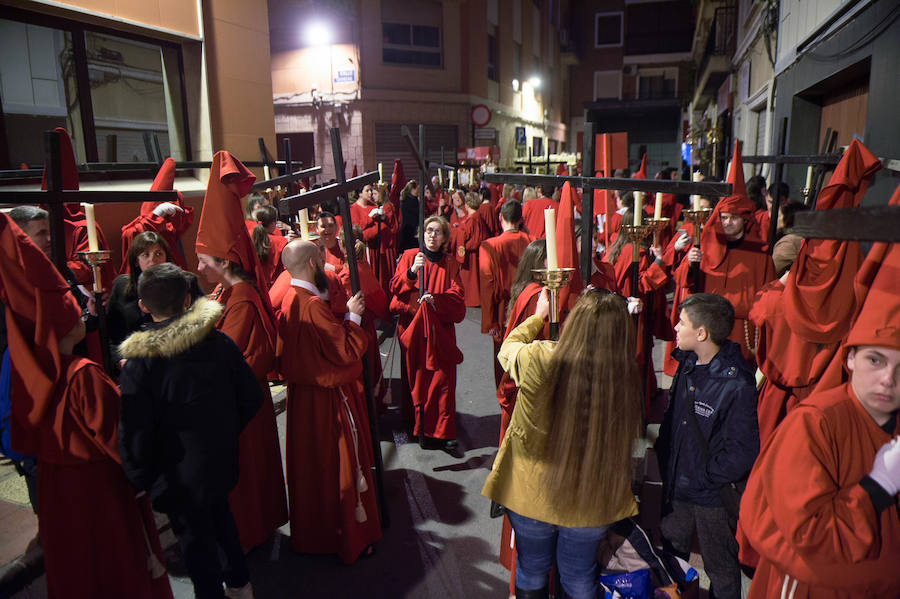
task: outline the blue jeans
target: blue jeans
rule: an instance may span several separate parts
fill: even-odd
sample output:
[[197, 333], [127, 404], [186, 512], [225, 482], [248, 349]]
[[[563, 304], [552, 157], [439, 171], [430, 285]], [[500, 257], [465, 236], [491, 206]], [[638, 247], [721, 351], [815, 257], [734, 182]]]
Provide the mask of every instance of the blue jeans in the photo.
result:
[[567, 528], [532, 519], [515, 513], [507, 509], [507, 514], [514, 530], [517, 556], [516, 587], [523, 590], [538, 590], [547, 586], [549, 572], [555, 560], [564, 589], [572, 599], [595, 599], [598, 591], [596, 554], [599, 543], [606, 536], [607, 526]]

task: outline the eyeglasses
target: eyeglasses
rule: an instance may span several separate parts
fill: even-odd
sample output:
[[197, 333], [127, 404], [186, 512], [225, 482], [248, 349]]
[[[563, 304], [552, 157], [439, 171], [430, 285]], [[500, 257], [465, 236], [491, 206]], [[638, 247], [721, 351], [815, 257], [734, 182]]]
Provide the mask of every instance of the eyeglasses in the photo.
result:
[[428, 228], [424, 230], [426, 235], [430, 234], [433, 235], [442, 234], [444, 231], [440, 228]]

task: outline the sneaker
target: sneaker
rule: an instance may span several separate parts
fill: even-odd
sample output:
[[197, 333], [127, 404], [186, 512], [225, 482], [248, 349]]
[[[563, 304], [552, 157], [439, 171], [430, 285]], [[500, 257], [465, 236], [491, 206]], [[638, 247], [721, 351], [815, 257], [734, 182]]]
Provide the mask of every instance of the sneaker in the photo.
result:
[[227, 587], [226, 585], [225, 596], [229, 599], [254, 599], [251, 582], [239, 588]]

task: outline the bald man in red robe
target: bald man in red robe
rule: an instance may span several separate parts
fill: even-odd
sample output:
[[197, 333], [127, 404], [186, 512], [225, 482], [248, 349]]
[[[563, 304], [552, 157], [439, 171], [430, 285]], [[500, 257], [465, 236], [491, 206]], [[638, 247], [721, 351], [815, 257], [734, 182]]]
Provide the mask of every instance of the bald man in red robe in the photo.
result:
[[497, 361], [496, 356], [502, 343], [504, 326], [510, 297], [510, 290], [521, 255], [529, 243], [529, 236], [518, 228], [522, 219], [522, 205], [513, 199], [504, 203], [499, 218], [502, 234], [485, 240], [479, 248], [479, 262], [481, 309], [481, 332], [491, 336], [494, 348], [493, 355], [495, 386], [499, 385], [504, 371]]
[[291, 278], [291, 288], [282, 301], [278, 326], [279, 335], [277, 352], [279, 368], [287, 383], [287, 480], [289, 495], [292, 547], [299, 553], [336, 553], [346, 563], [352, 563], [382, 536], [371, 471], [371, 454], [365, 447], [362, 430], [367, 424], [357, 409], [362, 357], [367, 347], [366, 333], [359, 324], [366, 305], [361, 292], [347, 301], [348, 313], [343, 321], [338, 321], [322, 297], [328, 285], [319, 248], [310, 242], [299, 240], [288, 245], [283, 252], [283, 260]]
[[798, 404], [785, 418], [762, 451], [752, 471], [741, 504], [738, 532], [742, 561], [757, 567], [749, 592], [750, 599], [791, 596], [795, 599], [846, 599], [900, 596], [900, 513], [897, 506], [900, 487], [900, 450], [898, 414], [900, 397], [900, 246], [892, 244], [875, 274], [863, 306], [844, 343], [839, 356], [850, 381], [826, 391], [816, 391]]
[[[691, 249], [674, 272], [676, 287], [671, 323], [675, 326], [679, 316], [677, 306], [694, 291], [720, 294], [731, 302], [735, 310], [734, 326], [729, 339], [740, 344], [745, 358], [754, 364], [758, 332], [748, 317], [757, 293], [764, 285], [775, 278], [774, 265], [759, 232], [753, 214], [756, 207], [746, 194], [741, 163], [740, 142], [737, 141], [728, 180], [733, 186], [733, 194], [719, 201], [702, 231], [700, 247]], [[673, 376], [678, 365], [669, 351], [665, 362], [665, 372]], [[699, 262], [699, 279], [694, 281], [691, 266]], [[669, 348], [674, 349], [670, 342]]]

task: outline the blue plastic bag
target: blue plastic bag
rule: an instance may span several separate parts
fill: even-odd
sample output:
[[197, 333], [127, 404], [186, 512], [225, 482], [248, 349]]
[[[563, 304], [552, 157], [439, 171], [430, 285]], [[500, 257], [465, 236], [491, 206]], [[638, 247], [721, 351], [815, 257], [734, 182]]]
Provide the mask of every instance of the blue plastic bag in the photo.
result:
[[[636, 571], [617, 574], [603, 575], [599, 577], [599, 582], [607, 588], [618, 592], [623, 598], [632, 599], [652, 599], [653, 587], [649, 569], [636, 570]], [[606, 596], [611, 599], [613, 596], [611, 592], [607, 591]]]

